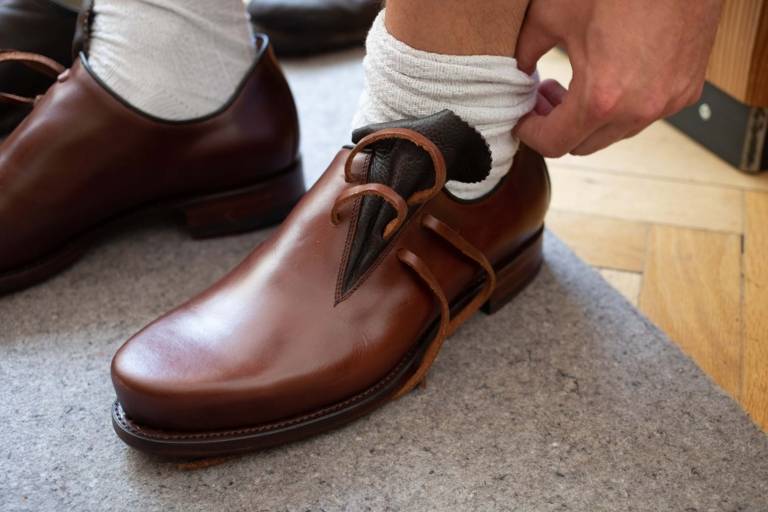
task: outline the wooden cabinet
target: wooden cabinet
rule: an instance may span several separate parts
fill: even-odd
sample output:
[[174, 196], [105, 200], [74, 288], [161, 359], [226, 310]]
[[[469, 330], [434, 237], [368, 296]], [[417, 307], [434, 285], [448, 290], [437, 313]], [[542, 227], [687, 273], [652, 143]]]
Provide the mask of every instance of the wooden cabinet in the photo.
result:
[[768, 107], [768, 0], [726, 0], [712, 55], [710, 61], [707, 78], [712, 84], [744, 104], [755, 107]]
[[670, 123], [738, 169], [747, 172], [755, 173], [768, 170], [768, 0], [725, 0], [723, 12], [707, 74], [707, 81], [700, 102], [669, 118]]

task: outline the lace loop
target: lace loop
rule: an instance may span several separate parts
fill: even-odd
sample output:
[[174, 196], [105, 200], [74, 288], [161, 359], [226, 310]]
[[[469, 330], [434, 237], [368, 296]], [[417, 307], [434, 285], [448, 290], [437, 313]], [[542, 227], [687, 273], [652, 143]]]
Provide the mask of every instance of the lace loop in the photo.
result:
[[468, 242], [457, 232], [431, 215], [425, 215], [421, 225], [435, 233], [480, 266], [486, 275], [485, 283], [482, 290], [452, 319], [447, 298], [439, 283], [422, 259], [407, 249], [400, 249], [397, 254], [400, 261], [412, 269], [429, 288], [432, 292], [440, 309], [440, 316], [438, 330], [435, 336], [428, 346], [417, 369], [414, 373], [395, 394], [393, 398], [399, 398], [406, 394], [422, 382], [435, 360], [446, 338], [450, 335], [488, 300], [495, 287], [496, 279], [495, 273], [490, 263], [482, 253]]
[[422, 221], [422, 226], [434, 232], [475, 263], [482, 269], [486, 276], [484, 287], [466, 307], [452, 319], [448, 332], [449, 336], [488, 300], [496, 286], [496, 274], [490, 262], [480, 250], [473, 246], [456, 231], [432, 215], [426, 214]]
[[367, 183], [353, 186], [345, 190], [339, 195], [334, 203], [331, 213], [331, 222], [336, 226], [340, 221], [339, 209], [345, 203], [354, 198], [365, 195], [376, 195], [387, 201], [396, 210], [396, 218], [388, 223], [382, 236], [385, 240], [389, 239], [400, 226], [405, 222], [408, 212], [408, 207], [429, 200], [441, 190], [445, 183], [446, 177], [446, 167], [444, 158], [438, 147], [425, 136], [413, 130], [402, 128], [390, 128], [377, 131], [361, 139], [348, 155], [344, 165], [345, 180], [348, 184], [362, 181], [352, 174], [352, 167], [355, 157], [368, 146], [382, 140], [391, 139], [408, 140], [428, 153], [432, 161], [435, 173], [434, 185], [428, 189], [422, 190], [415, 193], [406, 201], [395, 190], [388, 186], [376, 183]]
[[407, 204], [410, 206], [423, 203], [435, 196], [444, 187], [447, 177], [446, 165], [442, 153], [432, 141], [420, 133], [410, 129], [402, 128], [389, 128], [380, 130], [368, 135], [359, 141], [350, 153], [345, 163], [345, 179], [349, 184], [361, 180], [352, 174], [352, 164], [356, 155], [371, 145], [382, 140], [391, 139], [407, 140], [423, 150], [430, 156], [434, 169], [435, 177], [433, 186], [427, 189], [416, 192], [408, 199]]
[[[11, 50], [0, 50], [0, 63], [7, 62], [18, 62], [34, 70], [51, 77], [56, 78], [66, 70], [64, 66], [54, 60], [42, 55], [26, 52]], [[9, 93], [0, 92], [0, 102], [25, 105], [32, 105], [36, 103], [38, 97], [27, 97]]]
[[401, 196], [388, 186], [376, 183], [369, 183], [351, 187], [342, 192], [335, 201], [331, 213], [331, 222], [336, 226], [340, 221], [340, 215], [339, 210], [342, 205], [351, 200], [357, 197], [367, 195], [376, 195], [382, 198], [390, 204], [396, 210], [396, 218], [389, 222], [385, 228], [383, 236], [386, 241], [402, 224], [405, 220], [408, 212], [408, 206]]

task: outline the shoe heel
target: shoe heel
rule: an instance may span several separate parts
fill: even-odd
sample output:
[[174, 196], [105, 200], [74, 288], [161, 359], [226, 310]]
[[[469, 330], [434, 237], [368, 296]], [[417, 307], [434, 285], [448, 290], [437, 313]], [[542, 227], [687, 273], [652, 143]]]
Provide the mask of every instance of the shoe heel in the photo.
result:
[[209, 196], [186, 203], [181, 207], [186, 228], [194, 238], [208, 238], [244, 232], [277, 224], [285, 218], [305, 192], [305, 187], [301, 161], [271, 179], [250, 187]]
[[543, 227], [524, 247], [516, 257], [497, 272], [497, 280], [496, 287], [490, 297], [482, 307], [482, 311], [489, 315], [496, 312], [508, 303], [526, 287], [537, 275], [543, 262]]

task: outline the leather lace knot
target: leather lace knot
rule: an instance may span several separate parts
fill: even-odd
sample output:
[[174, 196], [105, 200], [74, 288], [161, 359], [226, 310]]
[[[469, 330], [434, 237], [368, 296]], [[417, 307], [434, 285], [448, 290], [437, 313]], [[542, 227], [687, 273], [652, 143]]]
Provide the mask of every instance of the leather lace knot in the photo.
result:
[[332, 209], [331, 218], [334, 225], [340, 223], [340, 209], [344, 204], [352, 199], [365, 195], [375, 195], [380, 197], [393, 207], [396, 213], [396, 218], [386, 225], [383, 236], [387, 241], [407, 219], [408, 207], [424, 203], [436, 195], [444, 186], [447, 174], [445, 160], [439, 148], [430, 140], [420, 133], [413, 130], [402, 128], [388, 128], [380, 130], [361, 139], [349, 154], [345, 164], [345, 180], [349, 183], [358, 183], [362, 181], [361, 177], [355, 176], [352, 171], [352, 164], [355, 156], [370, 146], [380, 141], [394, 139], [407, 140], [425, 151], [431, 158], [435, 175], [434, 183], [432, 187], [414, 193], [406, 200], [394, 189], [384, 184], [370, 183], [356, 185], [342, 192], [336, 200]]

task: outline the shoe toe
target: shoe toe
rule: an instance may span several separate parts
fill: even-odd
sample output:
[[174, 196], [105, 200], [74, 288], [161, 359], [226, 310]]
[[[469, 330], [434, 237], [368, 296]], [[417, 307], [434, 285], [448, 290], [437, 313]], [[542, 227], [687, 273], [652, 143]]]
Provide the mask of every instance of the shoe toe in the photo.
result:
[[240, 423], [236, 412], [242, 409], [242, 393], [237, 392], [240, 385], [232, 375], [233, 361], [214, 350], [208, 340], [216, 339], [215, 328], [204, 329], [199, 322], [190, 321], [190, 314], [173, 313], [147, 327], [125, 343], [115, 356], [111, 366], [112, 379], [118, 400], [129, 417], [139, 424], [155, 428], [173, 430], [197, 430], [236, 427]]

